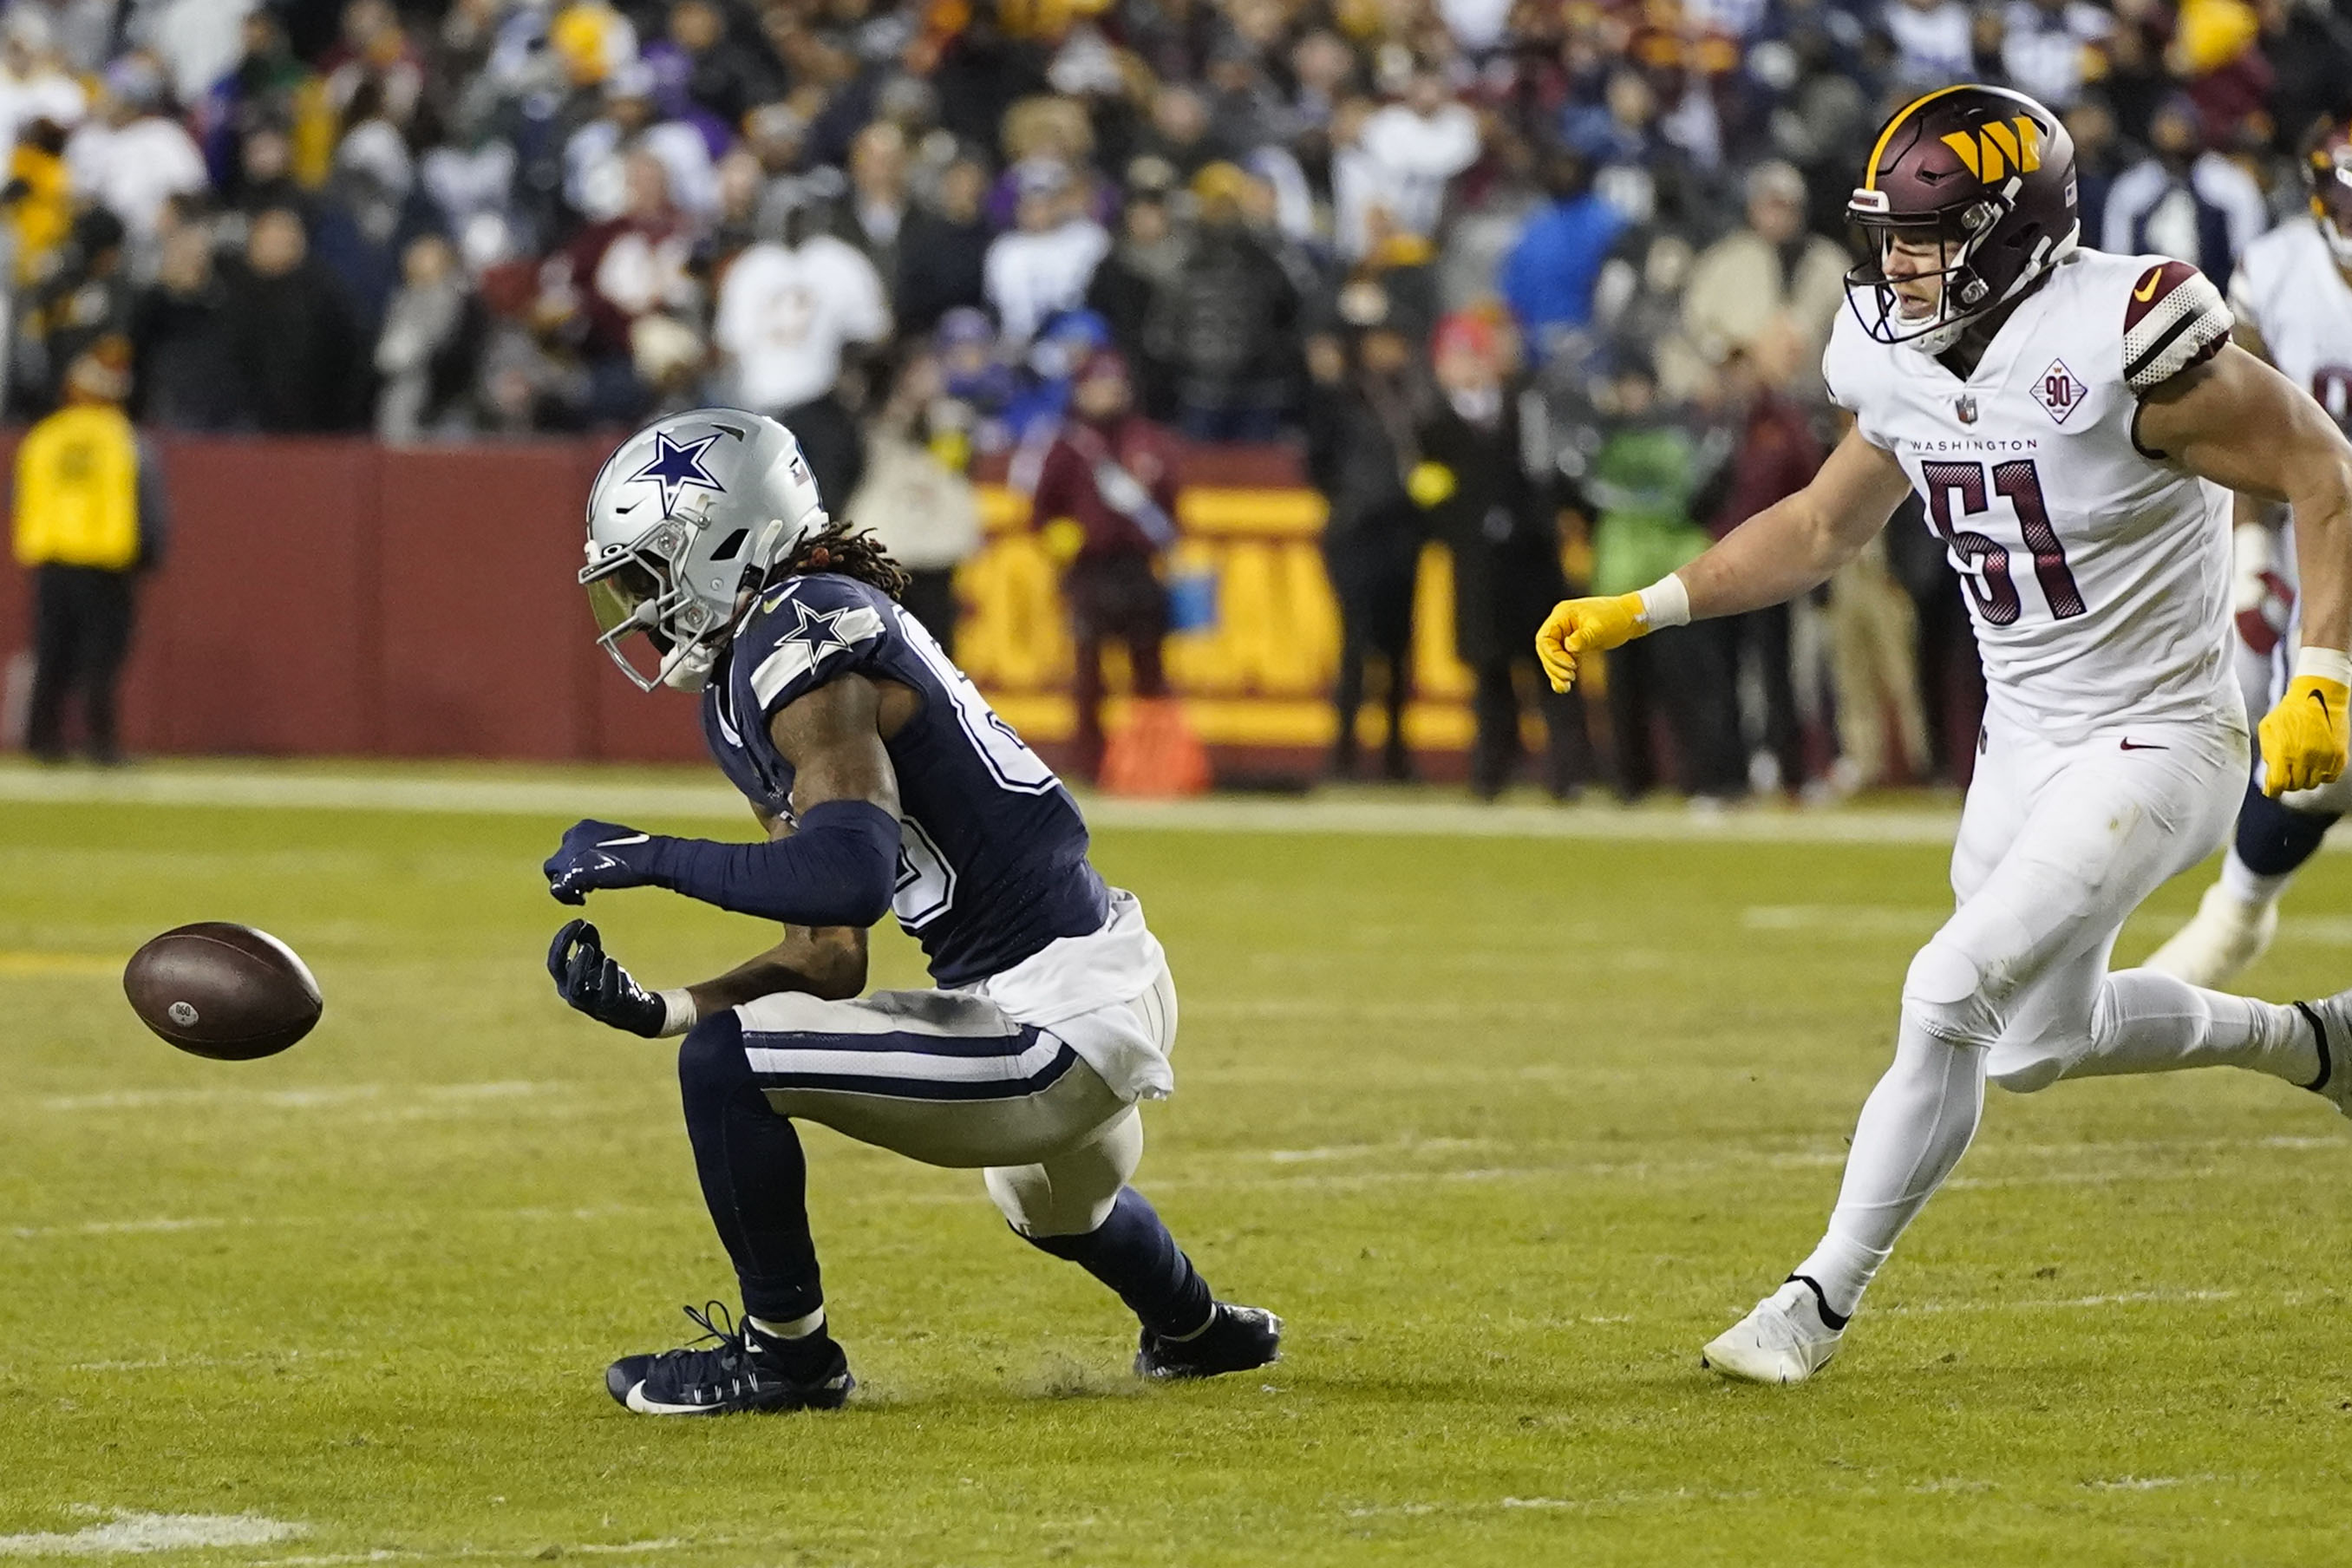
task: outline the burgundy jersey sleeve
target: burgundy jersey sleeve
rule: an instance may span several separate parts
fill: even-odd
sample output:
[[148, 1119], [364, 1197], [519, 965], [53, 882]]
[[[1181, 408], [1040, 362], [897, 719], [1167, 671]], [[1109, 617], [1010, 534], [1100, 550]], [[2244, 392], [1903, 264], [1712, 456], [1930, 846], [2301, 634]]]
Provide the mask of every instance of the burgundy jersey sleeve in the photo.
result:
[[2123, 363], [2125, 381], [2135, 393], [2142, 395], [2211, 356], [2229, 342], [2233, 323], [2232, 313], [2218, 289], [2196, 267], [2168, 259], [2140, 273], [2125, 303]]

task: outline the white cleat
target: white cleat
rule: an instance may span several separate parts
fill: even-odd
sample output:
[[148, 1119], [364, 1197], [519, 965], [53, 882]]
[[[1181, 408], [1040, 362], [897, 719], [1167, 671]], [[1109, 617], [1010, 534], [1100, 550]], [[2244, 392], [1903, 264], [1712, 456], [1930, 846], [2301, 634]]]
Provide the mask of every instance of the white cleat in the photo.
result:
[[1701, 1365], [1731, 1379], [1766, 1384], [1791, 1384], [1805, 1381], [1827, 1364], [1839, 1350], [1844, 1322], [1833, 1328], [1825, 1321], [1821, 1299], [1810, 1282], [1793, 1278], [1731, 1328], [1704, 1347]]
[[2317, 1079], [2306, 1087], [2332, 1103], [2345, 1116], [2352, 1119], [2352, 990], [2314, 1002], [2298, 1002], [2293, 1005], [2314, 1027], [2322, 1070]]
[[2219, 987], [2260, 958], [2272, 943], [2279, 922], [2276, 903], [2246, 904], [2217, 882], [2205, 892], [2196, 915], [2146, 961], [2146, 966], [2200, 987]]

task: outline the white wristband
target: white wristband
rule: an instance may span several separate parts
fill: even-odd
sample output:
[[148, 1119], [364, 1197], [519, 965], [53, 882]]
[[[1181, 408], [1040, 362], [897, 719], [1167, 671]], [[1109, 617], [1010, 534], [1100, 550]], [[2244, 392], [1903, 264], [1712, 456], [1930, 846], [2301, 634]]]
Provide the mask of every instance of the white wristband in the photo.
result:
[[1691, 620], [1691, 608], [1686, 586], [1676, 574], [1670, 574], [1639, 594], [1645, 625], [1652, 629], [1685, 626]]
[[2340, 685], [2352, 686], [2352, 658], [2343, 651], [2329, 648], [2305, 646], [2298, 653], [2294, 672], [2297, 678], [2308, 677], [2332, 681]]
[[665, 1005], [665, 1018], [658, 1038], [685, 1035], [698, 1023], [698, 1015], [697, 1005], [689, 991], [681, 987], [656, 993]]

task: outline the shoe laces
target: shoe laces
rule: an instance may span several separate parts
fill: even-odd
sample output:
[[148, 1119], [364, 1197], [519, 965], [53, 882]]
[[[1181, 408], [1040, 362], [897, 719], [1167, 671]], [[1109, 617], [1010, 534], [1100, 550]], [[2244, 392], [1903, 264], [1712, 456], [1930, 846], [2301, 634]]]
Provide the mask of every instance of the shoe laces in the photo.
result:
[[704, 1333], [683, 1346], [658, 1354], [655, 1364], [684, 1384], [692, 1373], [703, 1371], [707, 1360], [709, 1375], [697, 1381], [717, 1382], [754, 1373], [756, 1359], [749, 1321], [738, 1323], [724, 1302], [709, 1300], [700, 1310], [688, 1305], [681, 1310]]

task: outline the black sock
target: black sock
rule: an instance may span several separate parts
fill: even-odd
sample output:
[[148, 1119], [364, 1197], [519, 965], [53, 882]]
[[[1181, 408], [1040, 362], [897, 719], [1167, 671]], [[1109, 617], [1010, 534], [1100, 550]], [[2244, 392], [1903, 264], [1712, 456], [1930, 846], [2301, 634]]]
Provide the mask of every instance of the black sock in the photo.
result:
[[1128, 1186], [1120, 1191], [1109, 1216], [1096, 1230], [1082, 1235], [1024, 1237], [1041, 1250], [1079, 1265], [1118, 1295], [1147, 1329], [1160, 1334], [1188, 1336], [1207, 1325], [1213, 1303], [1209, 1289], [1143, 1194]]
[[737, 1270], [745, 1312], [770, 1322], [791, 1322], [817, 1310], [823, 1302], [819, 1271], [804, 1205], [805, 1166], [793, 1124], [770, 1108], [757, 1086], [743, 1047], [740, 1023], [731, 1010], [697, 1025], [679, 1048], [679, 1073], [686, 1120], [707, 1208]]

